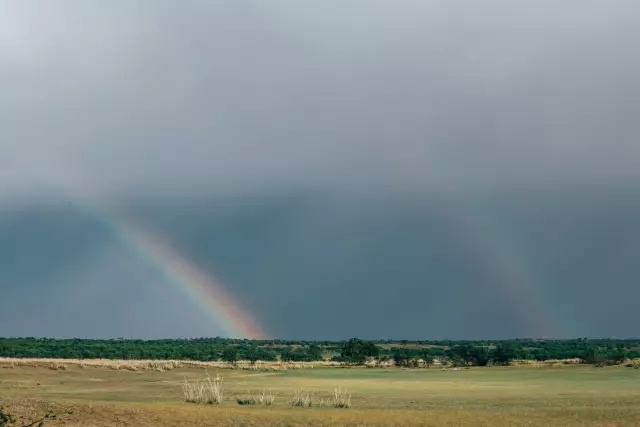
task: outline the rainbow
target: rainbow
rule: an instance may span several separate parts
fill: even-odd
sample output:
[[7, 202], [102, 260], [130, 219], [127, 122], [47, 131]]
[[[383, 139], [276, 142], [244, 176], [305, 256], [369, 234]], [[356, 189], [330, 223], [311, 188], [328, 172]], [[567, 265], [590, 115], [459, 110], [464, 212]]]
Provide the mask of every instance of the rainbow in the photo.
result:
[[[468, 202], [461, 206], [454, 202], [452, 206], [444, 200], [440, 200], [447, 208], [447, 217], [455, 226], [456, 236], [467, 249], [469, 253], [481, 263], [497, 291], [506, 297], [529, 327], [529, 333], [532, 338], [559, 338], [568, 336], [567, 331], [566, 307], [554, 307], [553, 297], [547, 291], [553, 284], [543, 276], [542, 268], [534, 263], [535, 259], [526, 249], [524, 243], [515, 241], [515, 234], [505, 228], [505, 224], [497, 224], [481, 206]], [[88, 195], [93, 194], [78, 187], [79, 180], [73, 180], [74, 186], [63, 186], [76, 204], [82, 199], [80, 210], [94, 216], [107, 226], [124, 245], [131, 248], [150, 265], [161, 272], [174, 289], [202, 308], [215, 326], [223, 328], [230, 337], [262, 339], [267, 336], [256, 319], [229, 293], [220, 281], [200, 268], [160, 235], [134, 221], [105, 208], [103, 204], [90, 203], [91, 196], [78, 199], [78, 195]], [[442, 171], [433, 171], [444, 179], [448, 176]], [[561, 312], [565, 314], [561, 322], [560, 317]]]
[[112, 211], [85, 203], [80, 206], [76, 199], [75, 205], [84, 212], [90, 214], [107, 227], [116, 238], [127, 247], [131, 249], [143, 260], [159, 272], [174, 289], [202, 309], [214, 326], [223, 329], [226, 337], [233, 338], [264, 339], [266, 335], [259, 323], [227, 290], [219, 280], [199, 267], [185, 256], [166, 239], [138, 223]]
[[553, 299], [546, 291], [549, 287], [551, 281], [544, 277], [542, 269], [533, 263], [534, 259], [528, 253], [522, 242], [515, 243], [513, 230], [507, 230], [504, 223], [499, 224], [479, 206], [470, 204], [463, 206], [455, 206], [447, 210], [449, 219], [455, 226], [456, 236], [466, 248], [469, 253], [479, 261], [495, 289], [508, 300], [528, 328], [529, 338], [559, 338], [566, 336], [567, 322], [558, 320], [558, 310], [554, 309]]
[[33, 165], [26, 164], [22, 167], [29, 170], [37, 177], [41, 177], [46, 189], [63, 197], [80, 211], [101, 223], [125, 246], [131, 249], [142, 259], [159, 272], [176, 291], [201, 308], [214, 326], [223, 330], [227, 338], [265, 339], [267, 336], [260, 324], [242, 304], [229, 293], [221, 281], [205, 271], [190, 260], [166, 239], [139, 223], [109, 208], [107, 204], [96, 200], [95, 194], [88, 178], [80, 179], [76, 176], [59, 177], [53, 181], [47, 171], [38, 169]]
[[122, 241], [135, 250], [139, 256], [144, 259], [152, 266], [158, 269], [173, 287], [203, 309], [215, 325], [223, 328], [228, 337], [255, 339], [264, 339], [266, 336], [259, 323], [226, 289], [219, 280], [204, 271], [183, 255], [165, 239], [134, 222], [130, 220], [119, 220], [108, 223]]

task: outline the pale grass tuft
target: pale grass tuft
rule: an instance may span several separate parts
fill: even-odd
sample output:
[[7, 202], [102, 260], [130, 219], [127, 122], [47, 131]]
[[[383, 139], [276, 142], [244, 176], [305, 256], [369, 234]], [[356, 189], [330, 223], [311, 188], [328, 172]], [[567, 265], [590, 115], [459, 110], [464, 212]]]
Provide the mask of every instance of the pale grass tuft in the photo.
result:
[[297, 390], [294, 395], [291, 401], [291, 405], [297, 407], [305, 407], [305, 408], [313, 406], [313, 396], [309, 392], [301, 390]]
[[67, 370], [68, 368], [68, 366], [66, 364], [58, 362], [59, 361], [54, 361], [49, 364], [48, 368], [52, 370]]
[[334, 389], [334, 393], [332, 397], [331, 403], [334, 408], [351, 408], [351, 395], [347, 393], [347, 389], [343, 390], [339, 387]]
[[224, 389], [222, 380], [216, 373], [216, 378], [211, 378], [207, 372], [206, 378], [202, 380], [195, 380], [189, 381], [185, 378], [183, 385], [184, 400], [189, 403], [208, 404], [219, 404], [223, 401], [224, 395]]
[[262, 394], [261, 392], [258, 396], [258, 401], [261, 405], [270, 406], [273, 404], [277, 396], [277, 393], [274, 393], [270, 388], [268, 391], [263, 389]]

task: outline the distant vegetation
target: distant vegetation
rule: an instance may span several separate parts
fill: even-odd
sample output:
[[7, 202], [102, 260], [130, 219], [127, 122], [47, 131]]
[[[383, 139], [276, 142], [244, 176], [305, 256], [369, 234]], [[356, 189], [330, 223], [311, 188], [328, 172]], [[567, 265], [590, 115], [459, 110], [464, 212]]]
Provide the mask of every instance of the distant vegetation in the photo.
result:
[[0, 339], [0, 357], [25, 358], [108, 359], [192, 360], [203, 361], [222, 361], [233, 364], [241, 360], [253, 363], [259, 361], [309, 362], [323, 360], [331, 360], [353, 365], [361, 365], [371, 361], [392, 362], [399, 366], [410, 367], [428, 367], [436, 363], [457, 366], [509, 365], [513, 360], [544, 361], [549, 360], [577, 359], [582, 363], [598, 365], [619, 364], [628, 359], [640, 358], [640, 340], [584, 339], [560, 340], [452, 341], [368, 341], [355, 338], [347, 341], [300, 341], [270, 340], [256, 341], [215, 338], [146, 340], [113, 339], [109, 340], [23, 338]]

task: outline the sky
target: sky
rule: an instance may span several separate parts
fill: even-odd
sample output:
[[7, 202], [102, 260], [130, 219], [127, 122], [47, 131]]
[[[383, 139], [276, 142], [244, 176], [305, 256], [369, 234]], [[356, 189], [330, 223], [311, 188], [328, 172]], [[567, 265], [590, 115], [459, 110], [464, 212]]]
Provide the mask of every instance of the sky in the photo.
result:
[[413, 1], [151, 1], [7, 0], [0, 2], [0, 250], [0, 289], [11, 304], [0, 315], [0, 336], [212, 336], [227, 332], [165, 281], [157, 265], [135, 254], [113, 231], [114, 212], [125, 213], [170, 244], [174, 251], [220, 282], [260, 322], [267, 336], [301, 338], [471, 338], [531, 336], [631, 336], [640, 316], [630, 302], [639, 297], [640, 257], [635, 244], [640, 238], [640, 63], [639, 3], [633, 0]]

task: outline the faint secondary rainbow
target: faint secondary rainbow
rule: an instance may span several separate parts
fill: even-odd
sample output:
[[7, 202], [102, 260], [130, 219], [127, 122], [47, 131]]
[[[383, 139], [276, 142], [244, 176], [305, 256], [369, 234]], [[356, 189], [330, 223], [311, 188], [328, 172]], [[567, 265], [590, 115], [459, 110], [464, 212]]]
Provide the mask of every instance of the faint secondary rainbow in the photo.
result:
[[447, 210], [449, 220], [456, 226], [456, 234], [473, 257], [478, 260], [489, 277], [494, 288], [507, 299], [529, 329], [530, 338], [559, 338], [567, 336], [566, 330], [571, 327], [565, 320], [559, 321], [558, 316], [559, 310], [547, 292], [550, 286], [549, 280], [544, 275], [522, 243], [513, 237], [513, 231], [508, 229], [505, 224], [499, 223], [478, 205], [467, 203], [460, 205], [456, 203]]
[[90, 214], [107, 226], [114, 235], [127, 247], [135, 251], [137, 255], [163, 275], [167, 282], [177, 291], [199, 306], [216, 327], [222, 328], [227, 337], [234, 338], [264, 339], [266, 336], [259, 323], [243, 305], [227, 291], [221, 282], [211, 275], [204, 271], [170, 244], [168, 240], [146, 228], [137, 222], [105, 209], [83, 203], [82, 211]]

